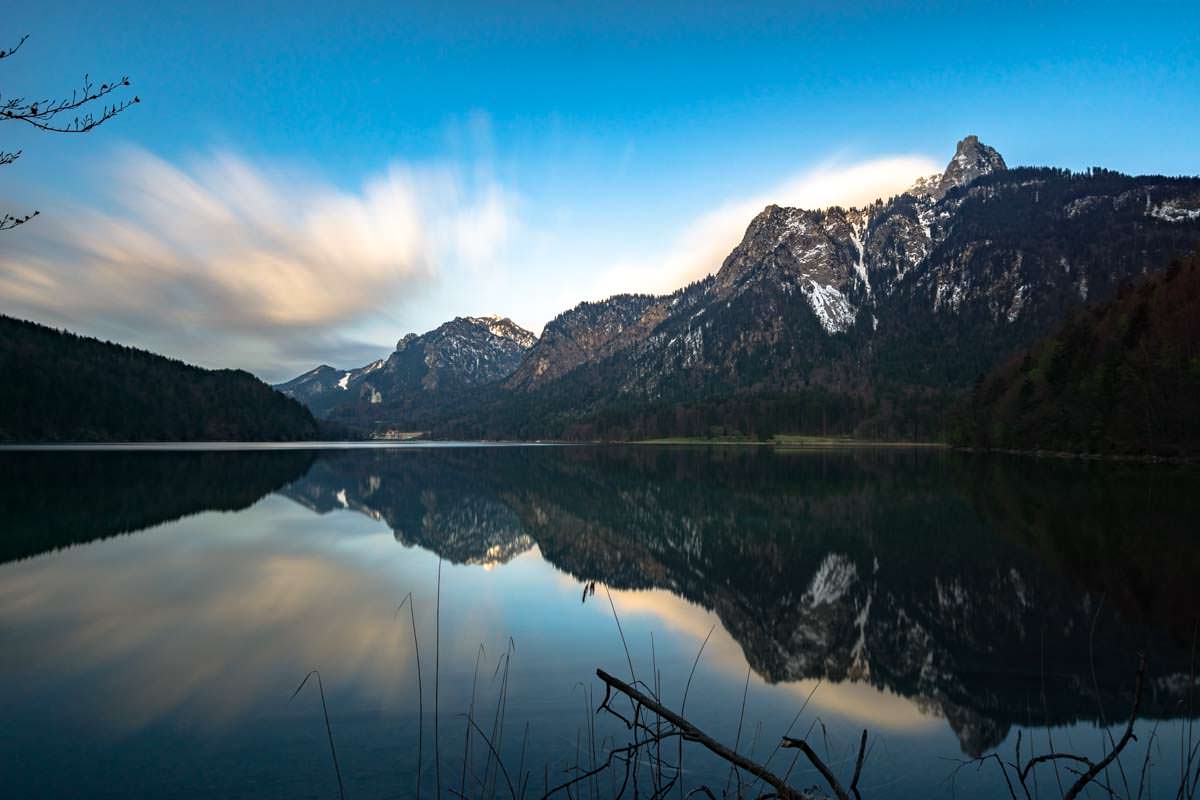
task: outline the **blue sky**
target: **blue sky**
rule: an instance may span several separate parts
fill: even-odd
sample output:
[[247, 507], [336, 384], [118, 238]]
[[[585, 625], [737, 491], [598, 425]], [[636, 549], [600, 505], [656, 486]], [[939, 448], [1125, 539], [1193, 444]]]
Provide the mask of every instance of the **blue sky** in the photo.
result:
[[50, 95], [73, 86], [87, 70], [99, 78], [128, 73], [143, 103], [93, 134], [71, 139], [0, 126], [0, 149], [24, 149], [22, 160], [0, 172], [0, 198], [6, 210], [41, 209], [38, 221], [0, 237], [0, 310], [114, 338], [211, 365], [242, 365], [274, 380], [320, 360], [346, 366], [381, 355], [407, 330], [423, 331], [456, 314], [501, 313], [535, 330], [576, 301], [624, 289], [661, 290], [719, 267], [721, 249], [765, 202], [852, 201], [866, 191], [891, 192], [917, 173], [944, 165], [961, 135], [975, 132], [1014, 164], [1101, 165], [1129, 172], [1200, 173], [1200, 11], [1197, 4], [761, 4], [716, 8], [694, 3], [353, 4], [255, 3], [39, 3], [18, 4], [6, 11], [4, 37], [31, 34], [21, 53], [0, 63], [0, 94]]

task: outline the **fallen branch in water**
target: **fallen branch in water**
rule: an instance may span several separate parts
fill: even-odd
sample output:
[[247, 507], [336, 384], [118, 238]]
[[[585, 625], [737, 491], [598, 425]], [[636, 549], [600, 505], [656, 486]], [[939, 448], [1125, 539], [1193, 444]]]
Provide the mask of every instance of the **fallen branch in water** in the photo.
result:
[[596, 670], [597, 677], [606, 685], [606, 697], [600, 708], [608, 708], [608, 700], [613, 690], [631, 699], [638, 706], [645, 707], [676, 727], [675, 735], [679, 735], [685, 740], [698, 743], [720, 758], [761, 779], [773, 788], [779, 797], [785, 800], [808, 800], [809, 795], [791, 787], [784, 780], [761, 765], [734, 751], [709, 736], [682, 717], [664, 706], [655, 699], [601, 669]]
[[854, 771], [848, 791], [844, 789], [832, 771], [817, 755], [805, 740], [785, 737], [782, 742], [782, 747], [799, 749], [822, 775], [831, 789], [839, 800], [849, 800], [851, 795], [858, 800], [862, 799], [857, 787], [865, 757], [868, 733], [864, 728], [861, 737]]

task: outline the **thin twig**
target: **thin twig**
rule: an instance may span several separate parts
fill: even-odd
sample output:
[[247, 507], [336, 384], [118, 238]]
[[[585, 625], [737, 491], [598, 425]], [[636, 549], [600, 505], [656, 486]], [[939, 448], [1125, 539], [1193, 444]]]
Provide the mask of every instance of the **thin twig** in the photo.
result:
[[339, 789], [339, 799], [344, 800], [344, 789], [335, 747], [321, 676], [318, 670], [314, 669], [307, 674], [288, 700], [294, 699], [304, 687], [310, 677], [317, 676], [317, 682], [331, 754]]
[[418, 637], [416, 628], [414, 602], [410, 591], [397, 608], [396, 615], [407, 604], [410, 610], [410, 615], [417, 670], [419, 713], [417, 762], [416, 779], [416, 799], [420, 800], [422, 779], [423, 753], [423, 687]]
[[440, 607], [442, 559], [439, 555], [437, 574], [436, 604], [435, 611], [435, 672], [434, 695], [434, 722], [435, 778], [436, 789], [439, 800], [442, 796], [440, 768], [440, 746], [439, 723], [440, 711], [439, 700], [440, 678]]

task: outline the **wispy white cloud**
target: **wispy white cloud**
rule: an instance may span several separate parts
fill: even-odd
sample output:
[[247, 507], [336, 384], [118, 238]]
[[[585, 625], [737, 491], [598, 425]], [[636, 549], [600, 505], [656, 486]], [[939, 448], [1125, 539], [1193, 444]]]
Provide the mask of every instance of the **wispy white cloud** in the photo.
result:
[[347, 332], [370, 319], [394, 314], [449, 268], [479, 263], [504, 246], [514, 227], [514, 195], [483, 172], [471, 176], [452, 166], [421, 167], [393, 164], [351, 192], [299, 170], [260, 164], [231, 153], [214, 153], [178, 166], [143, 150], [128, 150], [120, 158], [101, 196], [106, 209], [61, 207], [7, 237], [0, 259], [0, 301], [3, 311], [127, 341], [205, 364], [243, 366], [277, 377], [310, 365], [295, 340], [305, 337], [311, 350], [329, 352], [343, 343], [355, 348]]
[[674, 235], [665, 251], [619, 259], [600, 272], [581, 299], [598, 299], [620, 292], [668, 292], [718, 270], [724, 259], [740, 241], [750, 221], [769, 204], [815, 209], [836, 205], [859, 206], [900, 193], [910, 187], [917, 178], [940, 170], [934, 162], [924, 156], [903, 155], [849, 163], [830, 162], [792, 176], [763, 192], [728, 200], [695, 218]]

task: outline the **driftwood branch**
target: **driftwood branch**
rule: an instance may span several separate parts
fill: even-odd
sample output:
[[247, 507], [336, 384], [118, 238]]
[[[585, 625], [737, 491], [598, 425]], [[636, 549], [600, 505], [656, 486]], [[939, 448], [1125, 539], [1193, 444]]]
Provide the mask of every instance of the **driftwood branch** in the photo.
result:
[[1130, 741], [1136, 740], [1133, 729], [1140, 708], [1146, 668], [1145, 655], [1140, 657], [1134, 693], [1134, 699], [1125, 731], [1120, 739], [1104, 758], [1089, 767], [1067, 791], [1064, 795], [1064, 800], [1074, 800], [1083, 790], [1092, 781], [1111, 763], [1118, 757]]
[[650, 710], [675, 726], [684, 739], [701, 744], [708, 750], [736, 767], [756, 776], [772, 787], [783, 800], [806, 800], [807, 795], [789, 786], [784, 780], [761, 765], [734, 751], [709, 736], [682, 717], [664, 706], [656, 700], [601, 669], [596, 670], [597, 677], [611, 689], [627, 696], [637, 704]]
[[851, 795], [858, 800], [862, 800], [857, 787], [865, 757], [868, 732], [864, 729], [861, 736], [855, 767], [849, 790], [845, 789], [829, 767], [819, 757], [805, 740], [788, 737], [784, 737], [781, 745], [785, 748], [799, 749], [820, 773], [839, 800], [850, 800]]

